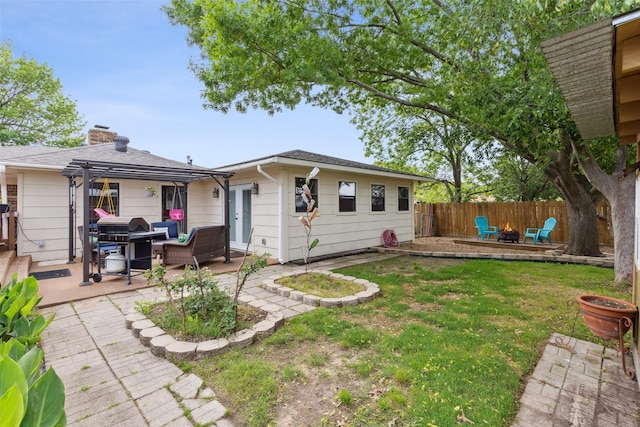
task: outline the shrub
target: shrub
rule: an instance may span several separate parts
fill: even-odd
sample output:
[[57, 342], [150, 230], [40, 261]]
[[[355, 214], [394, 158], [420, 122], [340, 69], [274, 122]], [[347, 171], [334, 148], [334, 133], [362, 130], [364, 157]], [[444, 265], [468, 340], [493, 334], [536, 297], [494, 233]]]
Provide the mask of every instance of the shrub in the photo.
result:
[[210, 330], [215, 329], [220, 336], [227, 336], [235, 330], [236, 320], [236, 303], [229, 294], [218, 288], [214, 275], [207, 267], [195, 271], [191, 266], [186, 266], [183, 273], [172, 280], [165, 279], [166, 269], [160, 265], [156, 265], [145, 273], [148, 282], [164, 290], [174, 310], [181, 318], [183, 334], [187, 334], [187, 322], [192, 320], [196, 322], [201, 322], [204, 328]]
[[14, 274], [12, 281], [0, 290], [0, 407], [2, 411], [0, 418], [0, 427], [37, 426], [66, 426], [66, 415], [64, 409], [65, 396], [64, 385], [53, 369], [49, 368], [43, 373], [41, 369], [41, 363], [44, 357], [44, 351], [35, 344], [40, 341], [40, 333], [53, 321], [53, 316], [47, 320], [41, 315], [35, 312], [36, 307], [42, 298], [38, 296], [39, 285], [34, 277], [28, 277], [20, 282]]
[[17, 275], [14, 275], [11, 282], [5, 285], [0, 291], [0, 341], [6, 341], [11, 338], [15, 338], [20, 342], [29, 348], [37, 343], [40, 339], [41, 332], [52, 322], [53, 316], [46, 320], [43, 316], [36, 313], [35, 308], [42, 298], [38, 296], [39, 287], [36, 279], [31, 276], [21, 281], [17, 281]]

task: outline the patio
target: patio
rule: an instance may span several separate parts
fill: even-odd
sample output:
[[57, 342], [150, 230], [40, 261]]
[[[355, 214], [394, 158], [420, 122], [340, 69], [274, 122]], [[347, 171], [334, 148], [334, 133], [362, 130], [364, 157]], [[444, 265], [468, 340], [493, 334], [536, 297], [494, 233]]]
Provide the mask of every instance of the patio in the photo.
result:
[[[135, 291], [153, 286], [147, 283], [143, 275], [131, 275], [131, 285], [126, 285], [127, 278], [123, 276], [111, 276], [105, 275], [100, 282], [85, 286], [79, 286], [83, 275], [83, 265], [81, 261], [71, 263], [38, 263], [32, 264], [29, 273], [36, 273], [64, 269], [68, 269], [72, 276], [51, 278], [38, 281], [41, 294], [43, 298], [38, 307], [45, 307], [92, 298], [98, 296]], [[225, 263], [222, 257], [201, 265], [216, 273], [235, 273], [241, 265], [242, 255], [233, 252], [229, 263]], [[167, 273], [170, 276], [182, 274], [183, 266], [167, 266]], [[270, 258], [269, 262], [271, 265], [278, 262]], [[156, 258], [154, 265], [158, 263]]]

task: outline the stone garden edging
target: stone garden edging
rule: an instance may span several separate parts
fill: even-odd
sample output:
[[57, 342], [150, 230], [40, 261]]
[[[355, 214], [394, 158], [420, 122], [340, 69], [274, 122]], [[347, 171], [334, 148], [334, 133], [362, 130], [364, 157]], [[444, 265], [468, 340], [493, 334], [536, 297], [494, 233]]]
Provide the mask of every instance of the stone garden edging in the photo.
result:
[[[251, 327], [232, 334], [228, 337], [199, 342], [180, 341], [168, 334], [140, 312], [134, 311], [125, 316], [125, 327], [132, 330], [132, 334], [145, 346], [149, 347], [151, 351], [155, 356], [178, 360], [194, 360], [217, 354], [221, 354], [230, 348], [248, 346], [273, 334], [275, 330], [284, 324], [285, 316], [281, 311], [267, 311], [267, 317]], [[276, 279], [304, 274], [306, 270], [296, 270], [272, 276], [264, 280], [261, 286], [266, 290], [277, 295], [315, 307], [337, 308], [358, 305], [372, 300], [380, 295], [380, 290], [378, 285], [367, 280], [332, 272], [327, 270], [309, 270], [309, 272], [324, 274], [343, 280], [352, 281], [365, 287], [365, 289], [353, 295], [336, 298], [325, 298], [298, 291], [275, 283]], [[252, 300], [251, 305], [256, 305]]]
[[308, 270], [309, 273], [325, 274], [331, 277], [356, 283], [364, 286], [366, 289], [355, 294], [343, 297], [335, 298], [325, 298], [303, 292], [275, 283], [278, 279], [286, 277], [298, 276], [307, 273], [302, 269], [285, 272], [278, 275], [272, 276], [264, 280], [262, 287], [266, 290], [277, 295], [317, 307], [335, 308], [358, 305], [372, 300], [376, 297], [380, 296], [380, 290], [378, 285], [367, 280], [332, 272], [327, 270]]
[[221, 338], [199, 342], [180, 341], [169, 335], [140, 312], [132, 312], [125, 316], [125, 325], [127, 329], [131, 329], [134, 336], [140, 339], [141, 343], [150, 348], [152, 354], [169, 359], [184, 360], [191, 360], [200, 359], [210, 355], [221, 354], [230, 348], [239, 347], [246, 347], [256, 341], [267, 337], [284, 324], [284, 315], [279, 312], [269, 312], [264, 320], [257, 323], [250, 328], [239, 331], [226, 338]]

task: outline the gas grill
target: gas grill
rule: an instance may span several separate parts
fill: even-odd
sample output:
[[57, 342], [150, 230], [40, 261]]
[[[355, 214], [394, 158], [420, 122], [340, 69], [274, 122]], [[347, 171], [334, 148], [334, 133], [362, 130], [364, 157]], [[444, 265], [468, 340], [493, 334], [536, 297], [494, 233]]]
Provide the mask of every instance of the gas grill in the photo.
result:
[[143, 218], [121, 217], [110, 216], [99, 219], [97, 223], [98, 235], [98, 239], [101, 241], [118, 243], [116, 242], [126, 242], [130, 240], [130, 236], [132, 233], [136, 233], [134, 237], [140, 233], [149, 232], [149, 225]]
[[[131, 283], [131, 269], [146, 270], [151, 268], [152, 264], [152, 240], [165, 237], [165, 232], [149, 231], [149, 225], [143, 218], [137, 217], [120, 217], [111, 216], [100, 218], [97, 222], [97, 234], [98, 244], [115, 244], [124, 250], [124, 254], [126, 258], [126, 272], [116, 274], [118, 275], [126, 275], [128, 280], [127, 285]], [[100, 251], [98, 251], [98, 281], [101, 281], [100, 260]]]

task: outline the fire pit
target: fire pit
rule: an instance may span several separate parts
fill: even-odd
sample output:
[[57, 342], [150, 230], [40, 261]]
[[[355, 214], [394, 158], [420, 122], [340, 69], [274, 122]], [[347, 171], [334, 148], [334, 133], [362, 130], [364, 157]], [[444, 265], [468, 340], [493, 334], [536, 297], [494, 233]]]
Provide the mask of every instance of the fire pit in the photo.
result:
[[501, 241], [506, 242], [508, 241], [512, 243], [519, 243], [520, 236], [519, 231], [512, 229], [509, 225], [509, 223], [507, 223], [504, 228], [505, 229], [498, 230], [497, 237], [497, 241]]

